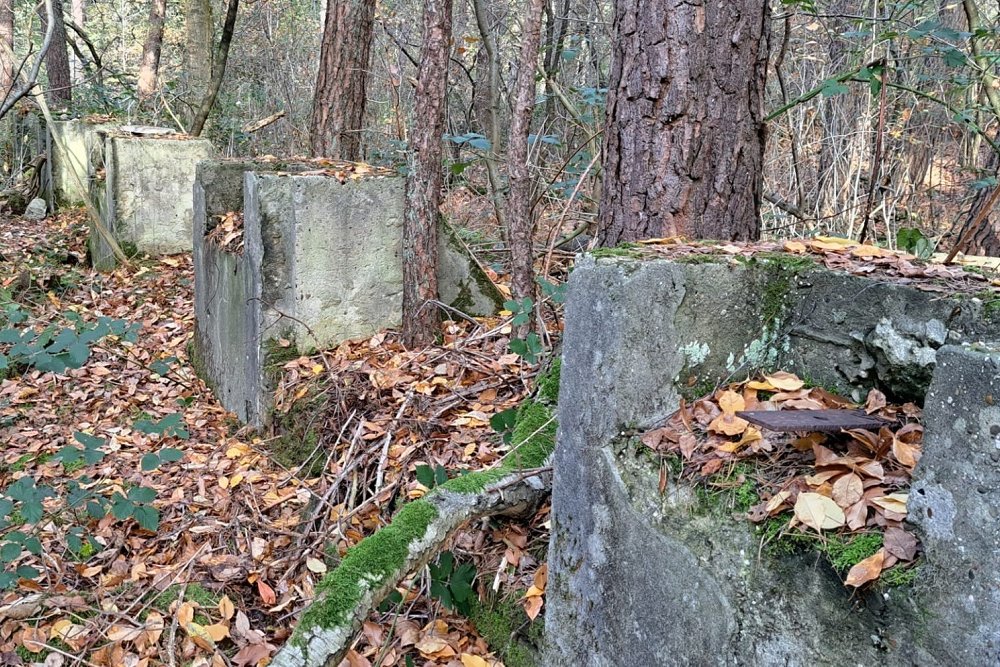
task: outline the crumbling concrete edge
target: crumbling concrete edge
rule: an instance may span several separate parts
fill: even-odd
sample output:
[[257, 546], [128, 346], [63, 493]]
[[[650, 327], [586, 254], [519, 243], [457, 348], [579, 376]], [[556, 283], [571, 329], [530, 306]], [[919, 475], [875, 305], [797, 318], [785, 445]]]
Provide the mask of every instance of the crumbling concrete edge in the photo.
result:
[[424, 497], [404, 505], [389, 524], [351, 548], [340, 564], [318, 584], [314, 601], [303, 610], [293, 635], [271, 662], [272, 667], [314, 667], [339, 665], [350, 647], [351, 641], [372, 609], [384, 599], [406, 575], [427, 565], [461, 526], [483, 516], [521, 512], [534, 506], [551, 492], [552, 474], [547, 464], [554, 448], [556, 426], [555, 405], [559, 368], [557, 360], [550, 372], [539, 378], [537, 395], [520, 406], [512, 440], [512, 449], [499, 467], [458, 476], [437, 487]]

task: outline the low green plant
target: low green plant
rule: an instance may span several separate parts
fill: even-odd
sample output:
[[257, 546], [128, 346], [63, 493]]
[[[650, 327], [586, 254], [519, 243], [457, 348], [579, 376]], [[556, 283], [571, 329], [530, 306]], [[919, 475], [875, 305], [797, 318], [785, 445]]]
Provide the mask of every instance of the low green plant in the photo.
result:
[[431, 577], [431, 586], [430, 590], [432, 598], [439, 600], [446, 609], [453, 610], [468, 616], [471, 610], [471, 602], [475, 596], [472, 586], [477, 574], [475, 566], [472, 562], [458, 564], [452, 551], [443, 551], [434, 564], [429, 565], [429, 570]]

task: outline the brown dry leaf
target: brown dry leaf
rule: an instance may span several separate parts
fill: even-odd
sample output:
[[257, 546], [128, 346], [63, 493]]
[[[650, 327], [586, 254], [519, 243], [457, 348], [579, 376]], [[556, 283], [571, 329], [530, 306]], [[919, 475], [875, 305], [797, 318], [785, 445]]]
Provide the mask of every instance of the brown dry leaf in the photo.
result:
[[845, 580], [845, 584], [850, 586], [857, 587], [874, 580], [878, 578], [882, 571], [884, 566], [886, 555], [886, 550], [882, 548], [872, 556], [861, 561], [851, 568]]
[[205, 632], [211, 637], [214, 642], [219, 642], [228, 637], [229, 635], [229, 629], [226, 625], [220, 624], [212, 624], [204, 627]]
[[265, 642], [260, 644], [249, 644], [241, 649], [232, 659], [233, 664], [237, 665], [237, 667], [258, 667], [268, 661], [275, 647]]
[[794, 508], [795, 517], [804, 524], [818, 531], [833, 529], [844, 525], [846, 521], [844, 512], [831, 498], [815, 493], [800, 493], [796, 501]]
[[874, 498], [870, 502], [883, 509], [893, 513], [905, 515], [907, 511], [908, 494], [902, 493], [893, 493], [885, 496]]
[[783, 249], [787, 252], [797, 254], [802, 254], [806, 252], [807, 246], [803, 243], [799, 241], [787, 240], [783, 244]]
[[764, 508], [769, 515], [773, 515], [780, 512], [786, 506], [787, 502], [791, 495], [791, 491], [783, 490], [770, 498], [767, 502]]
[[481, 657], [467, 653], [461, 653], [460, 659], [463, 667], [490, 667], [486, 660]]
[[696, 437], [691, 432], [684, 432], [679, 439], [679, 445], [680, 451], [684, 459], [690, 459], [697, 448], [699, 443]]
[[904, 466], [912, 470], [916, 465], [922, 454], [920, 446], [916, 444], [911, 444], [901, 440], [898, 433], [893, 437], [892, 446], [892, 452], [897, 461]]
[[106, 633], [108, 640], [115, 642], [125, 642], [134, 640], [144, 633], [144, 629], [135, 627], [115, 624], [110, 627]]
[[880, 391], [874, 388], [869, 391], [865, 405], [865, 409], [866, 413], [871, 414], [887, 406], [887, 400], [885, 395]]
[[544, 602], [544, 598], [540, 596], [534, 596], [525, 599], [522, 604], [527, 615], [531, 620], [535, 620], [539, 614], [542, 608]]
[[193, 621], [195, 608], [190, 602], [183, 602], [178, 608], [175, 614], [175, 616], [179, 624], [183, 626]]
[[235, 607], [230, 599], [226, 594], [219, 600], [218, 609], [223, 620], [228, 620], [234, 617], [235, 611]]
[[777, 389], [784, 391], [796, 391], [800, 389], [804, 386], [804, 382], [794, 374], [783, 371], [779, 371], [765, 376], [766, 381]]
[[867, 513], [868, 507], [866, 501], [862, 500], [857, 502], [848, 508], [845, 513], [846, 523], [849, 529], [853, 531], [857, 531], [864, 527], [867, 521]]
[[45, 643], [48, 638], [44, 629], [31, 627], [22, 629], [20, 636], [21, 645], [27, 650], [32, 653], [39, 653], [44, 649]]
[[365, 657], [360, 654], [355, 650], [351, 648], [345, 656], [347, 667], [372, 667], [372, 663]]
[[890, 527], [885, 531], [884, 542], [884, 547], [887, 552], [892, 555], [903, 561], [910, 561], [915, 557], [918, 545], [917, 537], [902, 529], [895, 527]]
[[201, 648], [208, 651], [216, 651], [215, 641], [205, 627], [193, 621], [185, 624], [183, 627], [185, 631], [195, 644]]
[[424, 658], [433, 659], [451, 657], [455, 655], [455, 652], [446, 640], [440, 637], [434, 636], [428, 636], [415, 643], [414, 646], [421, 654]]
[[749, 427], [749, 422], [730, 413], [724, 413], [716, 417], [709, 425], [707, 430], [729, 436], [734, 436], [742, 434]]
[[832, 495], [833, 499], [841, 508], [846, 509], [858, 502], [862, 498], [864, 489], [862, 479], [857, 475], [853, 473], [849, 473], [841, 476], [835, 480], [833, 484]]
[[747, 382], [745, 386], [749, 389], [760, 391], [773, 392], [778, 389], [766, 381], [752, 380]]
[[745, 410], [745, 401], [742, 395], [730, 390], [725, 390], [718, 398], [718, 404], [723, 413], [731, 415], [738, 411]]

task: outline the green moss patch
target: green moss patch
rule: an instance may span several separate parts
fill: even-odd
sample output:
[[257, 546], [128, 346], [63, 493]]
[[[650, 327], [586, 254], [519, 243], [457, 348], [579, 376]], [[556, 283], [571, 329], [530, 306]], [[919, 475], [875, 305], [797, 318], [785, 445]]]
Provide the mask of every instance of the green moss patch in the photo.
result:
[[322, 580], [317, 587], [318, 599], [303, 613], [292, 639], [293, 644], [304, 645], [304, 633], [315, 626], [330, 627], [346, 623], [365, 592], [385, 585], [391, 576], [403, 566], [409, 553], [410, 544], [423, 536], [431, 522], [439, 515], [434, 506], [425, 500], [416, 500], [405, 505], [394, 518], [391, 524], [366, 538], [350, 549], [338, 567]]
[[531, 621], [517, 602], [512, 600], [481, 601], [475, 600], [470, 618], [478, 631], [486, 641], [491, 650], [497, 653], [507, 667], [534, 667], [540, 664], [539, 653], [543, 623], [538, 619]]

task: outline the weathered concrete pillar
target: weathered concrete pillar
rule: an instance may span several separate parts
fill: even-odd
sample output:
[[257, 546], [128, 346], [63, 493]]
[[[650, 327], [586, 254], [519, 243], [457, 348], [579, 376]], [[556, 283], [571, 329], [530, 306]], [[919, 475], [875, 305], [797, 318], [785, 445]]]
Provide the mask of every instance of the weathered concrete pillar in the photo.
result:
[[[259, 426], [266, 422], [271, 408], [271, 372], [276, 358], [328, 347], [401, 324], [403, 179], [386, 173], [342, 181], [331, 175], [297, 173], [316, 170], [314, 164], [286, 165], [221, 162], [204, 162], [199, 169], [195, 211], [196, 343], [203, 377], [214, 387], [221, 402], [243, 420]], [[445, 226], [441, 233], [439, 280], [442, 302], [471, 315], [487, 315], [500, 307], [500, 295], [464, 247]], [[244, 253], [237, 257], [212, 245], [205, 235], [213, 225], [211, 218], [229, 211], [242, 213]], [[291, 342], [291, 348], [279, 348], [281, 338]]]
[[96, 165], [102, 161], [103, 140], [99, 134], [103, 131], [107, 131], [113, 126], [105, 124], [93, 124], [81, 119], [54, 121], [50, 127], [53, 137], [53, 185], [55, 197], [58, 204], [66, 206], [73, 206], [82, 204], [89, 193]]
[[1000, 665], [1000, 348], [981, 344], [961, 347], [949, 346], [938, 351], [936, 368], [925, 403], [923, 453], [909, 497], [909, 521], [918, 528], [929, 565], [918, 584], [929, 631], [919, 640], [942, 664], [965, 665]]
[[[103, 180], [93, 180], [92, 198], [97, 204], [105, 225], [119, 243], [128, 249], [158, 255], [192, 251], [193, 191], [197, 163], [214, 157], [215, 151], [209, 141], [164, 135], [138, 136], [121, 132], [105, 133], [103, 156]], [[96, 266], [114, 261], [100, 236], [91, 235], [91, 250]]]
[[[685, 264], [656, 260], [583, 258], [570, 279], [563, 352], [546, 613], [546, 666], [685, 665], [995, 665], [1000, 663], [1000, 565], [997, 560], [1000, 495], [1000, 409], [992, 406], [999, 397], [998, 354], [942, 345], [1000, 338], [1000, 323], [985, 316], [980, 303], [809, 267], [788, 268], [780, 262]], [[910, 498], [911, 519], [924, 539], [926, 559], [913, 586], [852, 596], [832, 569], [813, 552], [776, 557], [761, 554], [761, 538], [744, 518], [706, 509], [689, 483], [672, 479], [660, 493], [660, 467], [625, 433], [653, 425], [677, 409], [681, 389], [743, 376], [761, 367], [785, 369], [851, 390], [873, 385], [927, 394], [925, 445]]]

